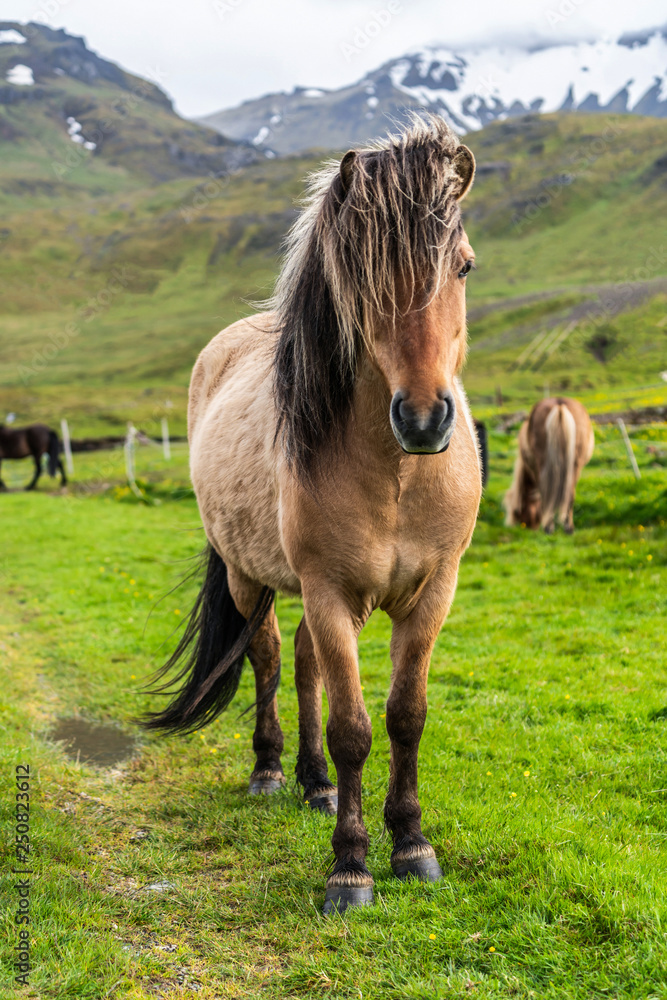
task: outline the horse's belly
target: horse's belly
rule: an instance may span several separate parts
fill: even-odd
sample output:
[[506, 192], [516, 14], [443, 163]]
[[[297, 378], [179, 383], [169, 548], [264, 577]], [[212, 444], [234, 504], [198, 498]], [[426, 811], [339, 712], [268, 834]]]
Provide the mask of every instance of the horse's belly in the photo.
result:
[[238, 568], [254, 581], [291, 593], [300, 593], [299, 580], [289, 567], [281, 541], [276, 461], [274, 409], [269, 376], [254, 353], [238, 360], [226, 370], [217, 390], [204, 408], [200, 406], [195, 427], [191, 429], [191, 476], [207, 536], [227, 564]]

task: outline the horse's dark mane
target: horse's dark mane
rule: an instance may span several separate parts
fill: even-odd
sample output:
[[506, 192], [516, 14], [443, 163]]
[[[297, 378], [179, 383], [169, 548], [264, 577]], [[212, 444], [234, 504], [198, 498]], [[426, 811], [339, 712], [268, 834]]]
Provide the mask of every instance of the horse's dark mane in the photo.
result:
[[396, 286], [413, 290], [421, 282], [435, 293], [460, 241], [461, 227], [458, 200], [461, 192], [453, 162], [460, 147], [457, 138], [442, 118], [414, 118], [409, 127], [398, 135], [357, 152], [344, 181], [338, 161], [332, 161], [311, 177], [306, 207], [289, 234], [285, 262], [271, 304], [277, 314], [279, 337], [274, 364], [277, 428], [289, 465], [302, 479], [310, 479], [323, 446], [340, 442], [349, 415], [360, 358], [378, 320], [394, 322], [398, 313]]

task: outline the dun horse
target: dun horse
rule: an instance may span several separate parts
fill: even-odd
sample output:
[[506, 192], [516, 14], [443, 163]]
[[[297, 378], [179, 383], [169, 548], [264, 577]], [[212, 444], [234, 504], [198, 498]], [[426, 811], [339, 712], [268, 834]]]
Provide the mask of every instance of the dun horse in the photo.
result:
[[574, 531], [573, 514], [575, 488], [583, 467], [592, 457], [594, 446], [594, 434], [590, 419], [583, 405], [575, 399], [559, 397], [542, 400], [534, 406], [528, 419], [522, 424], [519, 434], [519, 453], [515, 465], [513, 483], [505, 498], [506, 525], [524, 524], [531, 529], [541, 526], [546, 533], [553, 533], [556, 515], [560, 517], [564, 529], [569, 535]]
[[[191, 474], [209, 544], [205, 581], [181, 643], [162, 673], [179, 666], [179, 687], [164, 710], [147, 718], [147, 726], [170, 733], [193, 731], [216, 717], [233, 698], [246, 652], [254, 669], [256, 693], [255, 763], [249, 793], [272, 793], [285, 783], [276, 695], [280, 674], [280, 635], [274, 609], [275, 591], [303, 595], [304, 614], [295, 639], [295, 670], [299, 709], [299, 747], [296, 774], [309, 807], [338, 816], [332, 841], [335, 858], [326, 885], [325, 913], [371, 902], [373, 878], [365, 863], [369, 840], [362, 814], [362, 770], [371, 748], [371, 726], [360, 683], [356, 638], [373, 610], [382, 607], [392, 619], [392, 675], [385, 716], [392, 754], [384, 816], [393, 841], [392, 866], [396, 876], [434, 880], [442, 875], [433, 848], [422, 832], [417, 770], [418, 749], [427, 714], [427, 676], [432, 649], [455, 593], [459, 562], [471, 539], [482, 489], [477, 440], [459, 375], [466, 353], [465, 284], [475, 259], [461, 224], [459, 202], [473, 182], [474, 159], [441, 119], [415, 120], [399, 136], [344, 156], [313, 176], [307, 205], [293, 229], [270, 311], [238, 322], [218, 334], [200, 355], [192, 376], [189, 405]], [[322, 746], [322, 685], [329, 702], [327, 738], [338, 786], [329, 777]]]
[[[65, 485], [67, 480], [60, 456], [60, 445], [57, 433], [42, 424], [35, 424], [22, 428], [12, 428], [0, 424], [0, 466], [3, 459], [20, 459], [32, 456], [36, 465], [33, 477], [26, 489], [31, 490], [35, 488], [41, 473], [41, 462], [43, 454], [48, 454], [48, 472], [53, 478], [59, 470], [61, 477], [61, 486]], [[7, 488], [0, 475], [0, 491]]]

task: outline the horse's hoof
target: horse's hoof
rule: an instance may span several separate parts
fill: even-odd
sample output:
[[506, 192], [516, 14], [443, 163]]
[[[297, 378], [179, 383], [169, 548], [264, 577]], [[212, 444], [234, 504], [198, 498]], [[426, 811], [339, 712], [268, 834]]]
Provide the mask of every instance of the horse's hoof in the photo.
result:
[[325, 901], [322, 914], [326, 916], [336, 913], [343, 913], [346, 909], [371, 905], [374, 901], [373, 890], [371, 886], [334, 886], [326, 889]]
[[285, 784], [285, 780], [284, 776], [273, 775], [269, 776], [251, 776], [248, 792], [251, 796], [266, 795], [270, 795], [281, 790]]
[[404, 881], [409, 878], [413, 878], [427, 882], [435, 882], [444, 876], [440, 866], [435, 857], [423, 857], [405, 860], [392, 861], [392, 868], [395, 876]]
[[337, 814], [338, 800], [338, 795], [336, 791], [329, 793], [322, 793], [311, 797], [305, 801], [312, 810], [332, 816]]

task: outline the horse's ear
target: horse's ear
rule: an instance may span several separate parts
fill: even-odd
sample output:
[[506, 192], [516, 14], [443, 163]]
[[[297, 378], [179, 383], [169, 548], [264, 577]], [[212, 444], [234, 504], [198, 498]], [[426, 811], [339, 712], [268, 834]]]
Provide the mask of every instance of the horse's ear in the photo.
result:
[[452, 161], [452, 165], [456, 173], [460, 188], [456, 195], [457, 200], [461, 200], [467, 193], [473, 182], [475, 171], [475, 160], [473, 155], [469, 148], [464, 145], [459, 145], [455, 153]]
[[343, 189], [343, 196], [347, 195], [352, 183], [354, 170], [354, 165], [357, 155], [356, 150], [349, 150], [344, 156], [341, 161], [339, 171]]

